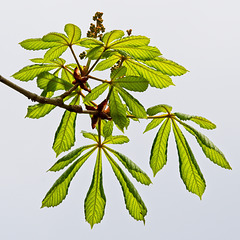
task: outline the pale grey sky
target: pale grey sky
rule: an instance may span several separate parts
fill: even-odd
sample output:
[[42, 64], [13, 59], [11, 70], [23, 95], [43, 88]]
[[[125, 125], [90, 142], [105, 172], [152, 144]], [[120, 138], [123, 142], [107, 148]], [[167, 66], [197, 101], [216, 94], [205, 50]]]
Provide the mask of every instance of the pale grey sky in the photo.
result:
[[[51, 31], [63, 32], [64, 24], [69, 23], [77, 24], [85, 35], [93, 14], [97, 11], [104, 11], [104, 24], [108, 31], [115, 29], [133, 29], [133, 34], [151, 37], [151, 45], [157, 46], [166, 58], [171, 59], [186, 67], [190, 72], [181, 77], [172, 78], [176, 86], [161, 90], [149, 90], [145, 95], [145, 107], [163, 103], [172, 105], [175, 111], [204, 116], [218, 125], [217, 129], [212, 131], [202, 131], [222, 150], [232, 167], [232, 171], [222, 169], [205, 158], [192, 137], [187, 136], [207, 183], [207, 187], [202, 200], [187, 191], [179, 176], [178, 167], [178, 158], [173, 137], [170, 137], [168, 160], [167, 166], [154, 178], [148, 164], [150, 148], [157, 130], [141, 135], [147, 123], [133, 125], [128, 132], [131, 140], [130, 144], [118, 148], [144, 169], [152, 177], [153, 185], [146, 187], [134, 182], [148, 208], [145, 226], [131, 218], [125, 207], [121, 189], [108, 165], [104, 164], [104, 185], [107, 202], [105, 213], [102, 223], [95, 225], [92, 231], [84, 218], [83, 202], [90, 184], [94, 160], [90, 161], [81, 169], [72, 183], [66, 200], [58, 207], [40, 209], [42, 199], [57, 177], [59, 173], [46, 173], [47, 169], [56, 161], [54, 153], [51, 148], [55, 132], [63, 111], [57, 110], [44, 119], [38, 120], [25, 119], [26, 109], [32, 102], [0, 83], [0, 159], [1, 163], [0, 178], [0, 239], [8, 240], [77, 239], [102, 239], [106, 240], [133, 239], [196, 240], [205, 239], [232, 240], [239, 239], [240, 197], [240, 168], [239, 139], [240, 131], [239, 124], [240, 114], [238, 108], [240, 98], [239, 93], [240, 86], [238, 70], [239, 66], [240, 18], [239, 14], [240, 4], [238, 0], [204, 0], [200, 1], [182, 0], [114, 1], [106, 0], [78, 1], [48, 0], [34, 1], [26, 0], [18, 1], [8, 0], [1, 4], [0, 27], [0, 45], [1, 63], [0, 74], [18, 84], [38, 93], [34, 82], [22, 83], [9, 77], [14, 73], [31, 62], [27, 59], [41, 56], [40, 54], [22, 49], [17, 43], [25, 39], [39, 37]], [[87, 118], [78, 119], [78, 134], [83, 129], [90, 131]], [[78, 136], [76, 146], [84, 144], [83, 139]]]

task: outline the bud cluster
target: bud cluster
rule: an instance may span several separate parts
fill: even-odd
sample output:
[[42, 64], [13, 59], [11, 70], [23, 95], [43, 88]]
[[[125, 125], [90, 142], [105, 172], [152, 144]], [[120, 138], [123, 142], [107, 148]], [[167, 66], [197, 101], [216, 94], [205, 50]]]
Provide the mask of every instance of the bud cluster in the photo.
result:
[[93, 20], [96, 21], [96, 24], [91, 23], [90, 25], [90, 29], [87, 33], [87, 37], [97, 38], [101, 38], [102, 37], [102, 33], [106, 32], [105, 31], [105, 28], [103, 24], [102, 25], [103, 21], [102, 17], [103, 13], [101, 12], [96, 12], [94, 16], [93, 15]]

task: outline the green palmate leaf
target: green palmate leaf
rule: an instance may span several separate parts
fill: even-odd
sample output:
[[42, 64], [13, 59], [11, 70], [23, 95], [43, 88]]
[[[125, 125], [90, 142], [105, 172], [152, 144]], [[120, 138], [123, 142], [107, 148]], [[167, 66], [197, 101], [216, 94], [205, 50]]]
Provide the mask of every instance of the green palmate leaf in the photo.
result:
[[152, 87], [161, 88], [165, 88], [171, 86], [169, 85], [174, 85], [170, 77], [161, 73], [161, 72], [155, 70], [151, 68], [132, 59], [128, 59], [123, 62], [123, 66], [126, 66], [128, 70], [127, 69], [127, 74], [128, 76], [135, 75], [140, 76], [144, 78], [149, 82]]
[[101, 83], [103, 84], [99, 85], [93, 89], [92, 88], [91, 93], [87, 93], [89, 94], [84, 98], [84, 103], [95, 100], [96, 99], [108, 88], [109, 84], [105, 83]]
[[84, 163], [90, 156], [95, 150], [97, 148], [94, 148], [81, 157], [70, 166], [56, 181], [47, 193], [45, 197], [42, 202], [42, 208], [45, 207], [53, 207], [58, 205], [65, 199], [67, 194], [68, 194], [68, 189], [70, 185], [70, 183], [77, 172]]
[[108, 121], [104, 124], [103, 129], [103, 130], [102, 134], [105, 139], [112, 135], [113, 129], [113, 121]]
[[231, 167], [224, 155], [207, 137], [192, 127], [182, 122], [180, 122], [188, 132], [189, 132], [194, 136], [201, 147], [203, 151], [207, 158], [208, 158], [216, 164], [226, 169], [231, 169]]
[[156, 69], [164, 74], [166, 74], [170, 76], [180, 76], [186, 73], [189, 70], [187, 70], [182, 66], [170, 60], [168, 60], [162, 57], [157, 57], [157, 58], [147, 61], [143, 62], [147, 65]]
[[152, 59], [162, 54], [160, 52], [156, 47], [146, 46], [137, 46], [139, 47], [133, 46], [121, 46], [115, 45], [117, 46], [112, 46], [111, 49], [118, 51], [121, 53], [122, 51], [126, 53], [132, 57], [139, 60], [147, 60]]
[[121, 185], [123, 191], [126, 207], [128, 209], [129, 213], [134, 219], [139, 220], [145, 222], [144, 216], [145, 217], [147, 213], [147, 209], [144, 203], [136, 189], [132, 183], [123, 171], [110, 155], [104, 149], [104, 152], [117, 178]]
[[[74, 145], [75, 139], [75, 126], [76, 118], [77, 114], [74, 112], [70, 112], [66, 110], [63, 115], [61, 122], [55, 134], [54, 142], [53, 145], [53, 149], [56, 153], [57, 156], [61, 153], [68, 150]], [[78, 105], [79, 103], [79, 96], [76, 96], [72, 101], [70, 104], [71, 105]]]
[[81, 132], [83, 135], [83, 137], [90, 139], [96, 142], [100, 141], [99, 140], [99, 138], [97, 134], [92, 133], [84, 131], [81, 131]]
[[169, 136], [171, 128], [170, 118], [167, 118], [162, 125], [159, 130], [154, 140], [151, 151], [150, 160], [150, 166], [153, 172], [154, 176], [158, 173], [157, 172], [161, 170], [167, 162], [167, 149]]
[[96, 146], [94, 145], [86, 145], [88, 146], [83, 146], [74, 150], [70, 152], [66, 155], [59, 159], [48, 171], [53, 171], [55, 172], [61, 170], [67, 166], [71, 163], [78, 157], [86, 150], [90, 148]]
[[87, 51], [87, 57], [92, 60], [98, 59], [103, 53], [105, 49], [104, 48], [103, 46], [96, 46], [98, 47], [91, 48], [91, 49]]
[[118, 88], [118, 91], [124, 101], [128, 107], [129, 109], [135, 117], [140, 118], [146, 118], [147, 116], [146, 112], [144, 108], [138, 100], [133, 97], [133, 96], [123, 89], [122, 88]]
[[174, 120], [172, 120], [172, 124], [178, 151], [179, 160], [180, 166], [180, 174], [183, 181], [186, 186], [187, 190], [197, 195], [201, 198], [203, 193], [204, 193], [206, 186], [205, 181], [200, 169], [190, 148], [184, 136]]
[[40, 74], [39, 74], [37, 79], [37, 83], [38, 87], [45, 90], [45, 91], [49, 91], [54, 92], [58, 90], [69, 90], [73, 85], [70, 83], [53, 75], [48, 72], [44, 72]]
[[113, 88], [111, 92], [109, 100], [110, 114], [115, 124], [123, 131], [124, 127], [126, 127], [127, 123], [126, 110], [119, 97], [117, 91]]
[[70, 41], [69, 43], [69, 40], [66, 35], [65, 35], [61, 33], [52, 32], [48, 34], [44, 36], [43, 36], [42, 40], [45, 42], [55, 42], [65, 45], [69, 45]]
[[31, 39], [27, 39], [19, 43], [21, 46], [22, 47], [27, 50], [42, 50], [54, 47], [59, 45], [59, 43], [53, 42], [45, 42], [40, 38], [33, 38]]
[[68, 46], [64, 45], [60, 45], [60, 46], [53, 47], [51, 48], [45, 53], [44, 58], [44, 59], [49, 60], [53, 60], [58, 58], [67, 50]]
[[112, 81], [114, 81], [119, 78], [123, 77], [126, 73], [127, 69], [126, 67], [120, 67], [115, 69], [111, 72], [110, 77]]
[[147, 109], [147, 114], [151, 116], [156, 115], [158, 113], [162, 113], [160, 112], [166, 113], [170, 113], [172, 111], [172, 107], [168, 105], [164, 104], [159, 104], [161, 105], [158, 105], [151, 107]]
[[87, 48], [94, 48], [99, 46], [103, 46], [104, 45], [102, 41], [101, 43], [101, 41], [94, 38], [83, 38], [82, 40], [81, 38], [80, 45]]
[[84, 205], [85, 217], [86, 221], [93, 227], [94, 224], [99, 223], [102, 219], [104, 215], [104, 213], [106, 202], [106, 198], [104, 192], [102, 180], [102, 162], [101, 149], [98, 149], [98, 153], [97, 157], [94, 171], [91, 185], [87, 194]]
[[94, 68], [94, 72], [95, 70], [99, 71], [102, 71], [111, 67], [116, 63], [118, 62], [119, 58], [119, 56], [115, 55], [114, 55], [110, 57], [104, 60], [103, 60], [97, 64], [98, 65]]
[[142, 92], [146, 91], [146, 90], [148, 87], [148, 82], [145, 78], [136, 76], [128, 76], [126, 77], [120, 78], [114, 81], [114, 82], [119, 84], [122, 87], [126, 89], [131, 91]]
[[215, 129], [216, 127], [216, 125], [207, 119], [199, 116], [194, 116], [181, 113], [173, 113], [181, 120], [190, 120], [194, 122], [200, 126], [201, 127], [207, 129]]
[[102, 40], [105, 44], [105, 45], [107, 48], [109, 44], [115, 40], [123, 37], [124, 36], [124, 32], [121, 30], [113, 30], [113, 31], [105, 33], [102, 38]]
[[66, 33], [69, 39], [70, 44], [72, 45], [78, 43], [79, 39], [80, 41], [81, 36], [81, 32], [80, 28], [73, 24], [66, 24], [64, 30]]
[[108, 48], [112, 48], [129, 47], [136, 47], [141, 46], [148, 45], [150, 41], [150, 39], [144, 36], [130, 36], [123, 38], [119, 40], [115, 41], [108, 46]]
[[141, 169], [132, 161], [129, 158], [122, 154], [112, 149], [107, 147], [106, 149], [113, 153], [117, 158], [125, 167], [134, 178], [139, 182], [146, 185], [150, 185], [152, 183], [150, 179], [146, 173]]
[[129, 138], [127, 136], [119, 135], [117, 136], [110, 136], [105, 139], [103, 143], [104, 144], [121, 144], [129, 142]]
[[165, 118], [155, 118], [157, 119], [153, 119], [147, 126], [144, 132], [144, 133], [158, 126]]
[[35, 65], [30, 65], [23, 68], [21, 70], [14, 74], [12, 76], [16, 79], [23, 81], [27, 81], [32, 80], [36, 77], [41, 73], [43, 72], [52, 70], [57, 68], [58, 66], [55, 64], [49, 64], [45, 65], [41, 64], [33, 64]]

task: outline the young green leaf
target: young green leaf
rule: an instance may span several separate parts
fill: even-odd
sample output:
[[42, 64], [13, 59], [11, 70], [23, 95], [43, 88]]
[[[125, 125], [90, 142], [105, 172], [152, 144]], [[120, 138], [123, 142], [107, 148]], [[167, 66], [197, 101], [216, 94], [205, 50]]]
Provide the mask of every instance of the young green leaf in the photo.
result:
[[190, 148], [184, 136], [174, 120], [172, 120], [172, 125], [173, 129], [178, 152], [180, 167], [180, 174], [183, 181], [186, 186], [187, 190], [197, 195], [201, 198], [203, 193], [204, 193], [206, 186], [205, 181], [200, 169]]
[[143, 45], [145, 46], [137, 46], [139, 47], [133, 46], [113, 46], [110, 48], [117, 51], [120, 53], [124, 52], [131, 56], [133, 58], [139, 60], [149, 60], [154, 58], [162, 54], [160, 52], [156, 47], [147, 46]]
[[50, 48], [55, 47], [59, 45], [59, 43], [53, 42], [45, 42], [40, 38], [34, 38], [30, 39], [27, 39], [19, 43], [21, 46], [22, 47], [27, 50], [44, 50]]
[[145, 222], [144, 216], [145, 217], [147, 213], [147, 209], [144, 203], [136, 189], [132, 183], [123, 171], [110, 155], [105, 150], [104, 152], [118, 180], [121, 185], [123, 191], [126, 207], [128, 209], [129, 213], [134, 219], [139, 220]]
[[59, 159], [48, 171], [53, 171], [55, 172], [61, 170], [67, 166], [71, 163], [78, 157], [86, 150], [90, 148], [96, 146], [93, 144], [91, 145], [83, 146], [74, 150], [70, 152], [66, 155]]
[[105, 139], [111, 136], [113, 131], [113, 121], [108, 121], [104, 124], [102, 134]]
[[84, 103], [95, 100], [96, 99], [108, 88], [109, 84], [105, 83], [101, 83], [103, 84], [99, 85], [93, 89], [92, 88], [91, 93], [88, 93], [84, 99]]
[[102, 41], [101, 43], [101, 41], [96, 39], [97, 38], [84, 38], [80, 40], [80, 45], [87, 48], [94, 48], [99, 46], [103, 46], [104, 45]]
[[[74, 145], [75, 139], [75, 126], [76, 118], [77, 114], [74, 112], [70, 112], [66, 110], [63, 115], [61, 122], [55, 134], [55, 136], [53, 145], [53, 149], [55, 152], [57, 157], [60, 153], [61, 153], [68, 150]], [[79, 96], [76, 96], [72, 101], [70, 104], [71, 105], [78, 105], [79, 103]]]
[[98, 47], [91, 48], [91, 49], [87, 51], [87, 57], [92, 60], [96, 60], [97, 59], [103, 54], [104, 50], [105, 50], [103, 46], [96, 46]]
[[159, 104], [161, 105], [158, 105], [151, 107], [147, 109], [147, 113], [149, 116], [153, 116], [157, 114], [158, 113], [162, 113], [160, 112], [166, 113], [170, 113], [172, 111], [172, 107], [168, 105], [164, 104]]
[[97, 65], [94, 69], [94, 71], [102, 71], [107, 69], [111, 67], [116, 63], [119, 61], [119, 56], [115, 55], [111, 56], [108, 58], [104, 60], [103, 60], [97, 64]]
[[41, 208], [46, 207], [53, 207], [58, 205], [65, 199], [68, 192], [69, 187], [72, 180], [75, 175], [80, 168], [95, 150], [97, 148], [93, 148], [88, 152], [81, 157], [70, 166], [56, 181], [47, 193], [44, 199], [43, 199]]
[[45, 42], [55, 42], [59, 43], [63, 45], [69, 45], [69, 40], [66, 35], [65, 35], [61, 33], [52, 32], [48, 34], [44, 36], [43, 36], [42, 40]]
[[230, 165], [226, 159], [223, 153], [204, 135], [192, 127], [182, 122], [180, 122], [188, 132], [192, 134], [196, 139], [198, 143], [202, 149], [207, 158], [208, 158], [213, 162], [218, 165], [226, 169], [232, 169]]
[[115, 124], [123, 131], [124, 127], [126, 127], [127, 123], [126, 111], [124, 106], [121, 101], [116, 90], [113, 88], [111, 93], [110, 96], [109, 100], [110, 114]]
[[154, 176], [158, 173], [157, 172], [161, 170], [167, 162], [167, 153], [168, 141], [171, 128], [171, 125], [170, 120], [168, 117], [161, 126], [154, 140], [151, 151], [150, 160], [150, 166], [153, 172]]
[[116, 80], [114, 82], [119, 84], [121, 87], [131, 91], [142, 92], [146, 91], [146, 90], [148, 87], [148, 82], [145, 78], [137, 76], [125, 76], [127, 77], [123, 77]]
[[69, 90], [69, 89], [74, 86], [70, 83], [64, 80], [59, 78], [48, 72], [44, 72], [40, 74], [39, 74], [37, 79], [37, 83], [38, 87], [45, 90], [46, 91], [54, 92], [58, 90]]
[[90, 139], [96, 142], [100, 141], [99, 140], [99, 138], [97, 134], [92, 133], [84, 131], [81, 131], [81, 132], [83, 135], [83, 137]]
[[104, 144], [123, 144], [129, 142], [129, 138], [127, 136], [119, 135], [117, 136], [110, 136], [105, 139], [103, 143]]
[[122, 66], [122, 67], [117, 68], [112, 71], [110, 75], [111, 80], [114, 81], [117, 79], [122, 77], [126, 74], [127, 68]]
[[162, 57], [157, 57], [154, 59], [143, 62], [147, 65], [154, 68], [159, 71], [170, 76], [180, 76], [189, 71], [184, 68], [184, 67], [170, 60], [168, 60]]
[[184, 121], [189, 120], [190, 120], [196, 123], [197, 124], [201, 127], [207, 129], [215, 129], [216, 127], [216, 125], [207, 119], [199, 116], [194, 116], [181, 113], [174, 113], [179, 119]]
[[108, 47], [108, 48], [112, 48], [129, 47], [137, 47], [141, 46], [148, 45], [150, 41], [150, 39], [144, 36], [130, 36], [123, 38], [119, 40], [112, 42]]
[[104, 215], [104, 213], [106, 202], [106, 198], [104, 192], [102, 180], [102, 161], [101, 150], [99, 147], [96, 162], [91, 185], [87, 194], [84, 205], [85, 217], [86, 221], [90, 224], [92, 228], [94, 224], [100, 223]]
[[152, 87], [161, 88], [159, 89], [169, 87], [170, 85], [174, 85], [170, 77], [161, 73], [161, 72], [155, 70], [143, 64], [132, 59], [127, 59], [123, 62], [123, 66], [126, 66], [128, 70], [127, 71], [127, 75], [129, 76], [133, 75], [140, 76], [144, 78], [149, 82]]
[[40, 73], [52, 70], [57, 68], [58, 66], [55, 64], [44, 64], [46, 65], [40, 64], [33, 64], [35, 65], [30, 65], [23, 68], [16, 73], [11, 76], [14, 77], [14, 78], [22, 81], [27, 81], [32, 80], [40, 74]]
[[68, 46], [64, 45], [60, 45], [60, 46], [53, 47], [51, 48], [45, 53], [44, 58], [44, 59], [49, 60], [53, 60], [58, 58], [67, 50]]
[[26, 117], [34, 119], [38, 119], [45, 116], [53, 110], [56, 106], [48, 104], [35, 104], [37, 105], [28, 106], [27, 113], [28, 114], [24, 117]]
[[69, 39], [70, 44], [72, 45], [78, 43], [79, 39], [80, 41], [81, 36], [81, 32], [80, 28], [73, 24], [66, 24], [64, 30], [66, 33]]
[[105, 44], [106, 47], [115, 40], [123, 37], [124, 36], [124, 32], [121, 30], [113, 30], [113, 31], [105, 33], [102, 38], [102, 40]]
[[123, 89], [122, 88], [118, 88], [118, 91], [120, 95], [128, 107], [129, 109], [136, 118], [146, 118], [147, 116], [146, 112], [144, 108], [138, 100], [133, 97], [133, 96]]
[[161, 124], [161, 122], [166, 118], [156, 118], [152, 120], [147, 126], [144, 132], [144, 133], [156, 127], [160, 124]]
[[106, 149], [115, 155], [117, 158], [124, 166], [135, 179], [139, 182], [146, 185], [150, 185], [152, 183], [150, 179], [146, 173], [132, 161], [129, 158], [122, 154], [108, 147], [104, 148]]

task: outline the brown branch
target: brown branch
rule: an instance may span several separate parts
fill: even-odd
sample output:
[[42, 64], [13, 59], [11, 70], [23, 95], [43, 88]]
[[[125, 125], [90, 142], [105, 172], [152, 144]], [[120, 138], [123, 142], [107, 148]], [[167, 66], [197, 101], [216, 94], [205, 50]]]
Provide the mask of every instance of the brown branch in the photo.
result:
[[0, 82], [1, 82], [11, 88], [20, 93], [29, 99], [33, 101], [38, 102], [42, 104], [50, 104], [67, 110], [73, 112], [85, 114], [93, 114], [97, 112], [98, 111], [88, 110], [83, 110], [81, 106], [79, 105], [68, 105], [64, 104], [62, 97], [47, 98], [42, 96], [40, 96], [25, 89], [13, 83], [0, 75]]

